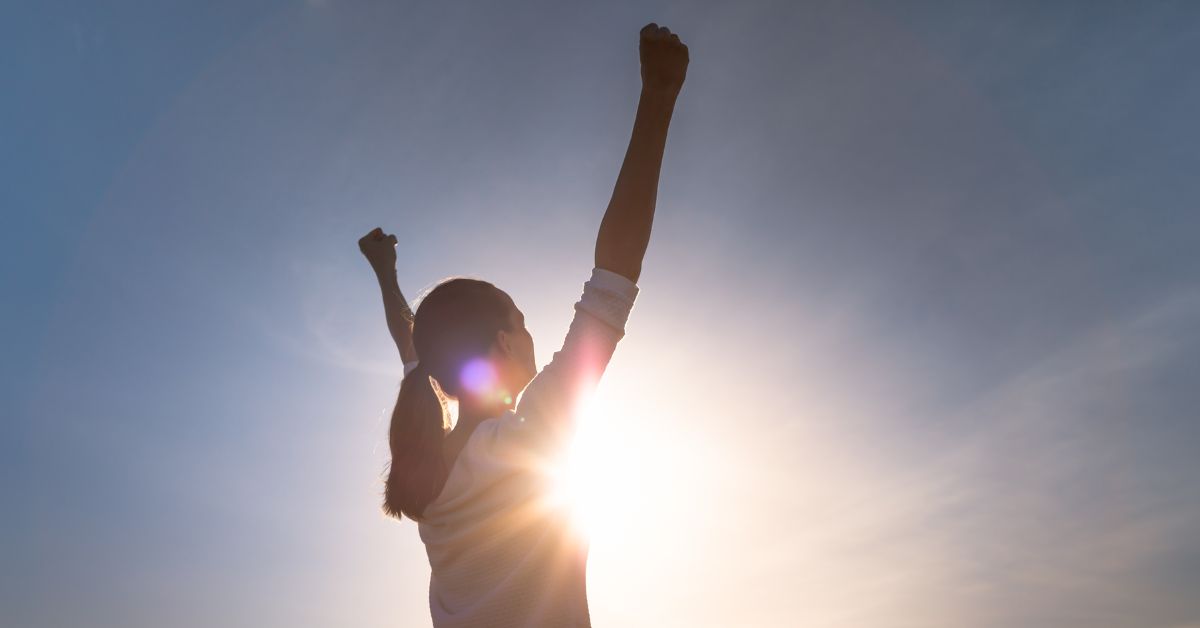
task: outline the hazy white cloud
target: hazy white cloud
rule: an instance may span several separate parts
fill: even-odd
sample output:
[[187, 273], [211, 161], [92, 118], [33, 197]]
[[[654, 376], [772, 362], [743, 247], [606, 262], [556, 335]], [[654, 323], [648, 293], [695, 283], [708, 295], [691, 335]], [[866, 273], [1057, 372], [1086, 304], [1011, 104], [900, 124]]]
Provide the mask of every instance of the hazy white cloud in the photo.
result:
[[[1183, 574], [1172, 561], [1200, 553], [1200, 490], [1185, 476], [1162, 475], [1160, 465], [1182, 464], [1189, 448], [1172, 451], [1159, 447], [1163, 427], [1138, 409], [1147, 403], [1137, 379], [1172, 366], [1172, 357], [1194, 349], [1200, 334], [1200, 292], [1188, 290], [1166, 296], [1122, 320], [1081, 332], [950, 419], [973, 427], [968, 434], [940, 437], [923, 452], [927, 460], [894, 459], [866, 484], [879, 503], [831, 526], [833, 539], [853, 539], [863, 549], [853, 557], [851, 571], [890, 572], [891, 582], [904, 592], [901, 606], [909, 618], [930, 615], [921, 625], [1009, 626], [1014, 625], [1123, 626], [1168, 624], [1200, 618], [1200, 602], [1186, 602], [1179, 596], [1200, 577], [1200, 564], [1193, 561]], [[860, 619], [873, 626], [899, 625], [891, 608]], [[1193, 425], [1178, 435], [1196, 442], [1198, 428]], [[828, 547], [827, 538], [814, 546]]]

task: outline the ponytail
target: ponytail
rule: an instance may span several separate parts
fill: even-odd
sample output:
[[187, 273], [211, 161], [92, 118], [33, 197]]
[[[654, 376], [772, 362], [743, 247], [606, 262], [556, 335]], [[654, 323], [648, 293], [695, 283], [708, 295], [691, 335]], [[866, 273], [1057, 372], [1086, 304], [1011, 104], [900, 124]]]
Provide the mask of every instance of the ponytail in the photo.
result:
[[391, 420], [389, 438], [391, 461], [386, 482], [383, 510], [389, 515], [398, 518], [405, 516], [416, 521], [442, 490], [447, 475], [444, 461], [443, 446], [448, 426], [446, 405], [443, 396], [437, 389], [424, 360], [403, 379]]

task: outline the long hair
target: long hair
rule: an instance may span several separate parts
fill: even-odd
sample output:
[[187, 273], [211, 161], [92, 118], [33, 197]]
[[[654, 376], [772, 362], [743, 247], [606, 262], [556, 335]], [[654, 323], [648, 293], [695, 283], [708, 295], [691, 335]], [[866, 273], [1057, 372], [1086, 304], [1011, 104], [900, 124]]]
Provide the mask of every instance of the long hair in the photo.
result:
[[414, 317], [413, 342], [419, 358], [418, 366], [403, 379], [390, 423], [389, 443], [391, 456], [385, 487], [383, 510], [390, 516], [418, 520], [426, 508], [440, 493], [448, 475], [443, 452], [444, 440], [450, 428], [446, 398], [458, 398], [462, 390], [461, 373], [464, 366], [473, 359], [486, 357], [499, 331], [510, 327], [510, 298], [490, 283], [474, 279], [454, 278], [440, 283], [423, 298]]

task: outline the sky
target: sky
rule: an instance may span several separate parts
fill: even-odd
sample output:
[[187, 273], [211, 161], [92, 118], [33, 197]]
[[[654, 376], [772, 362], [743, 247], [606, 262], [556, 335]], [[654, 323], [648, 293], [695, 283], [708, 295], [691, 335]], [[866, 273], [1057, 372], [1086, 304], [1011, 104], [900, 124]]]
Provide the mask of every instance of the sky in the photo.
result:
[[509, 292], [525, 313], [543, 366], [560, 342], [592, 262], [593, 240], [628, 141], [638, 94], [637, 30], [650, 20], [669, 27], [690, 46], [691, 63], [668, 138], [653, 236], [631, 321], [582, 431], [599, 478], [587, 587], [595, 626], [1036, 627], [1200, 627], [1200, 285], [1200, 77], [1200, 5], [1187, 2], [375, 2], [42, 2], [5, 6], [0, 24], [0, 169], [0, 330], [1, 609], [6, 627], [428, 626], [428, 563], [413, 524], [384, 518], [379, 509], [388, 417], [401, 374], [373, 278], [354, 242], [376, 225], [398, 235], [399, 282], [410, 297], [454, 274], [483, 277]]

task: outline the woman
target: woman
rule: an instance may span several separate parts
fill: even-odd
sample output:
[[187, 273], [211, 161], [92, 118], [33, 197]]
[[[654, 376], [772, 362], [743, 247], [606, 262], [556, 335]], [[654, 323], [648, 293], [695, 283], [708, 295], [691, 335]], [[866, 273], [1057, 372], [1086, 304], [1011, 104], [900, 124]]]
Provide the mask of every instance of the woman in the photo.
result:
[[[642, 89], [630, 143], [596, 241], [594, 271], [586, 283], [562, 348], [539, 374], [535, 366], [533, 342], [520, 311], [506, 293], [485, 281], [457, 278], [440, 283], [424, 297], [414, 317], [409, 309], [395, 279], [395, 237], [375, 228], [358, 243], [379, 277], [388, 323], [406, 367], [390, 426], [391, 461], [383, 508], [390, 516], [415, 519], [431, 564], [430, 605], [434, 626], [590, 626], [585, 587], [586, 541], [574, 534], [563, 506], [550, 498], [551, 465], [560, 457], [571, 434], [578, 402], [595, 386], [612, 355], [638, 291], [636, 284], [651, 231], [661, 164], [669, 123], [688, 65], [688, 48], [668, 29], [651, 23], [640, 31]], [[458, 420], [450, 430], [446, 399], [458, 400]]]

